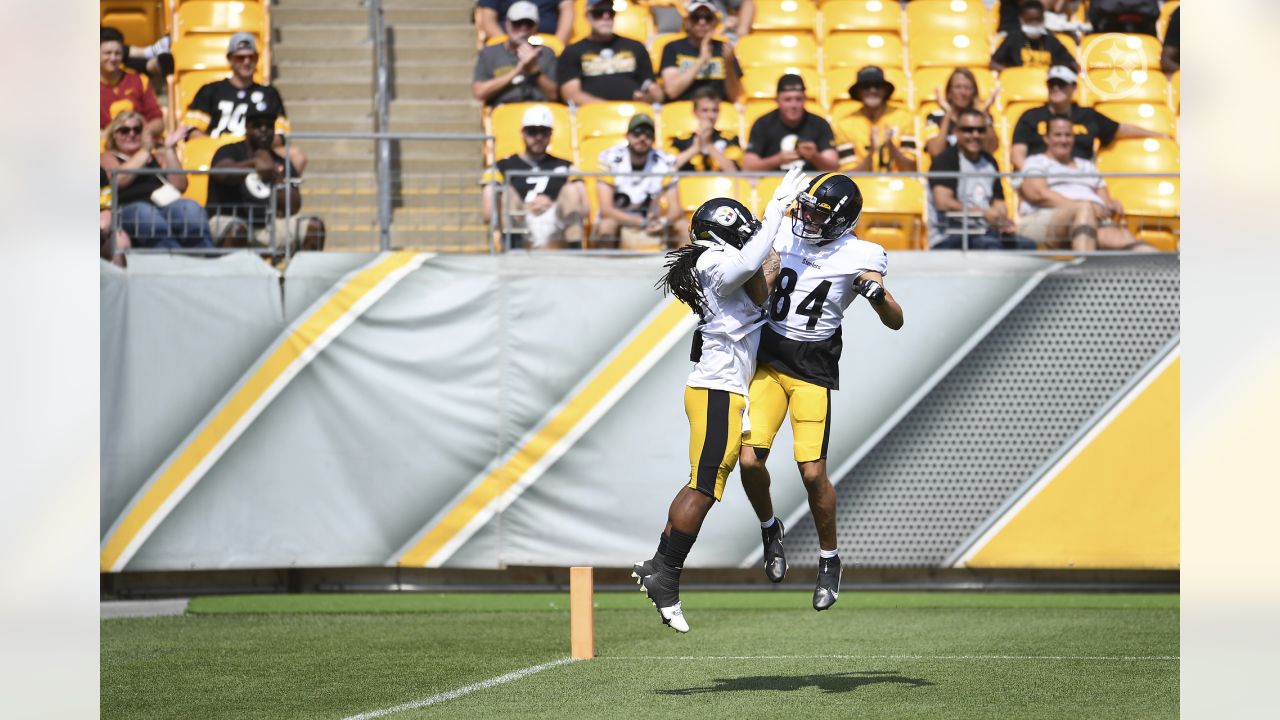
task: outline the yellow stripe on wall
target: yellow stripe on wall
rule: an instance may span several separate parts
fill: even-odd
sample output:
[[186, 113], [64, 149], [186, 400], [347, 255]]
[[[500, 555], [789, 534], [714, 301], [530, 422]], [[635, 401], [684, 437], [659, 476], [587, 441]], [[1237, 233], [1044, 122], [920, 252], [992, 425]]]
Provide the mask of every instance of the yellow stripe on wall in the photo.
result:
[[486, 475], [441, 520], [431, 527], [396, 561], [397, 565], [423, 567], [473, 520], [514, 486], [570, 433], [665, 337], [690, 316], [688, 308], [680, 302], [670, 301], [559, 410], [504, 462]]
[[1179, 523], [1179, 359], [1172, 360], [1163, 371], [984, 546], [967, 562], [968, 567], [1123, 569], [1176, 569], [1180, 566]]
[[131, 545], [145, 540], [144, 528], [152, 529], [161, 518], [156, 515], [180, 490], [185, 493], [225, 448], [224, 444], [240, 426], [260, 411], [269, 391], [291, 371], [296, 371], [295, 364], [337, 323], [345, 319], [357, 304], [386, 281], [390, 275], [423, 258], [418, 253], [396, 252], [387, 254], [352, 276], [308, 315], [295, 323], [295, 329], [281, 342], [245, 377], [224, 402], [157, 472], [135, 498], [122, 519], [104, 540], [100, 554], [100, 566], [103, 572], [119, 571], [129, 558], [125, 556]]

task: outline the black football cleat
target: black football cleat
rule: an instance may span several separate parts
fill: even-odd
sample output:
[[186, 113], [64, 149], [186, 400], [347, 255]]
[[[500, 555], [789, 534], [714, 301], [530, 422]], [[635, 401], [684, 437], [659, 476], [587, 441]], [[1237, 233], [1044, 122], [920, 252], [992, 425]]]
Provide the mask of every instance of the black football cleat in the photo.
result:
[[669, 626], [678, 632], [685, 633], [689, 632], [689, 625], [683, 616], [679, 595], [679, 571], [659, 561], [651, 564], [653, 572], [640, 578], [639, 582], [650, 601], [658, 611], [663, 624]]
[[765, 574], [771, 582], [778, 583], [782, 581], [787, 571], [787, 562], [785, 556], [783, 544], [783, 537], [785, 529], [781, 520], [777, 519], [770, 528], [762, 528], [763, 558]]
[[822, 611], [834, 605], [838, 598], [842, 569], [839, 556], [830, 558], [819, 558], [819, 563], [816, 586], [813, 596], [813, 606], [815, 610]]

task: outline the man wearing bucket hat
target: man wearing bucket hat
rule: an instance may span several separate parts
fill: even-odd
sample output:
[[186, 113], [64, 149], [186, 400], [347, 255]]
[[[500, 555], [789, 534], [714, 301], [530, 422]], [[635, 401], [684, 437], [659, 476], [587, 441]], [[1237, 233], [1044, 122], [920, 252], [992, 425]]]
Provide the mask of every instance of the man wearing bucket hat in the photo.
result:
[[863, 104], [856, 112], [837, 123], [835, 135], [841, 170], [859, 172], [905, 172], [917, 170], [914, 118], [907, 111], [889, 104], [896, 86], [887, 81], [883, 70], [876, 66], [866, 66], [858, 71], [855, 82], [849, 89], [849, 97]]
[[554, 77], [556, 59], [553, 51], [544, 45], [537, 46], [530, 44], [529, 38], [536, 32], [539, 14], [538, 7], [528, 0], [520, 0], [511, 5], [507, 12], [505, 25], [508, 37], [505, 42], [485, 47], [478, 54], [473, 77], [473, 95], [491, 107], [510, 102], [540, 102], [553, 101], [558, 98], [558, 90]]

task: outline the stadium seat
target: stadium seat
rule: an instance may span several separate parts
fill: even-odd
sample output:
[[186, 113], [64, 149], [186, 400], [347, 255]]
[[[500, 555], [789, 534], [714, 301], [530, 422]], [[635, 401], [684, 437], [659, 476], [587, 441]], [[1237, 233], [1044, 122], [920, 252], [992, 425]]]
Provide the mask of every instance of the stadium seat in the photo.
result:
[[[743, 144], [744, 149], [754, 123], [762, 116], [776, 109], [776, 102], [771, 98], [748, 99], [743, 105], [743, 125], [744, 129]], [[824, 108], [817, 102], [813, 100], [808, 100], [805, 105], [807, 111], [825, 119], [829, 119]]]
[[1147, 70], [1135, 70], [1128, 73], [1118, 68], [1097, 68], [1088, 70], [1086, 77], [1081, 80], [1080, 101], [1082, 105], [1092, 105], [1098, 102], [1117, 102], [1169, 104], [1169, 84], [1165, 76], [1159, 69]]
[[[221, 146], [244, 140], [242, 137], [223, 135], [217, 138], [207, 137], [193, 138], [184, 142], [181, 153], [182, 167], [188, 170], [207, 170], [211, 165], [213, 156]], [[190, 174], [188, 178], [188, 185], [182, 196], [196, 201], [202, 206], [206, 204], [208, 191], [208, 176], [203, 174]]]
[[959, 34], [973, 35], [985, 38], [989, 33], [988, 21], [982, 0], [912, 0], [907, 3], [906, 16], [906, 31], [908, 39], [918, 35]]
[[629, 102], [604, 102], [584, 105], [577, 108], [575, 120], [575, 135], [580, 142], [588, 138], [601, 137], [625, 137], [630, 119], [638, 112], [644, 112], [653, 115], [652, 109], [644, 104]]
[[555, 125], [548, 151], [552, 155], [572, 162], [573, 156], [574, 130], [567, 106], [557, 103], [508, 103], [495, 107], [490, 114], [488, 132], [495, 137], [492, 162], [524, 151], [524, 145], [521, 132], [523, 116], [527, 109], [541, 104], [551, 110]]
[[164, 34], [165, 21], [160, 10], [160, 4], [154, 0], [100, 0], [100, 26], [116, 28], [124, 34], [126, 44], [133, 46], [145, 46], [153, 43]]
[[682, 210], [687, 220], [701, 204], [714, 197], [728, 197], [736, 199], [749, 207], [752, 205], [751, 188], [748, 182], [744, 179], [710, 175], [702, 175], [694, 177], [683, 177], [678, 180], [677, 193]]
[[[861, 104], [850, 97], [848, 90], [854, 83], [856, 79], [857, 68], [849, 67], [827, 69], [825, 76], [827, 93], [826, 102], [831, 117], [836, 120], [857, 111]], [[885, 72], [886, 80], [894, 85], [895, 89], [889, 101], [890, 106], [910, 108], [910, 84], [904, 72], [897, 68], [887, 68]]]
[[614, 7], [617, 12], [614, 22], [613, 30], [615, 34], [636, 40], [642, 43], [646, 42], [653, 31], [652, 20], [649, 10], [646, 6], [634, 0], [615, 0]]
[[[694, 132], [698, 125], [693, 113], [693, 103], [689, 101], [675, 101], [664, 104], [661, 110], [658, 124], [661, 126], [661, 147], [671, 152], [676, 152], [670, 143], [673, 139], [687, 136]], [[723, 135], [739, 136], [739, 143], [745, 145], [738, 109], [731, 103], [722, 102], [718, 119], [715, 127]]]
[[1079, 46], [1075, 38], [1072, 34], [1059, 32], [1060, 33], [1055, 33], [1055, 37], [1060, 41], [1073, 57], [1078, 59]]
[[211, 82], [215, 82], [229, 76], [230, 72], [226, 69], [220, 70], [206, 70], [184, 71], [179, 75], [173, 76], [170, 88], [171, 99], [171, 110], [175, 117], [180, 119], [201, 87]]
[[1001, 72], [999, 78], [1001, 89], [1000, 100], [1007, 105], [1013, 103], [1033, 103], [1041, 105], [1047, 102], [1047, 72], [1045, 68], [1027, 67], [1010, 67]]
[[[172, 48], [175, 64], [175, 72], [180, 73], [187, 70], [221, 70], [229, 73], [229, 67], [226, 55], [230, 35], [194, 34], [173, 43]], [[260, 70], [263, 64], [259, 62]]]
[[875, 65], [885, 68], [904, 68], [904, 56], [902, 40], [896, 35], [880, 32], [840, 32], [828, 36], [823, 43], [824, 57], [824, 68], [828, 69], [844, 67], [860, 68], [869, 65]]
[[745, 73], [747, 68], [772, 65], [806, 66], [814, 68], [818, 67], [818, 54], [817, 43], [812, 35], [805, 33], [790, 33], [754, 32], [739, 40], [736, 50], [736, 56]]
[[817, 7], [812, 0], [759, 0], [755, 4], [755, 12], [751, 27], [752, 32], [765, 31], [816, 32], [818, 21]]
[[1099, 151], [1097, 164], [1100, 171], [1104, 173], [1175, 173], [1179, 171], [1180, 161], [1180, 152], [1178, 147], [1172, 140], [1152, 138], [1118, 140]]
[[[944, 96], [947, 81], [953, 71], [951, 67], [931, 67], [916, 70], [911, 76], [914, 105], [918, 108], [928, 103], [935, 103], [935, 93]], [[977, 102], [979, 106], [990, 96], [996, 83], [996, 78], [990, 70], [979, 67], [972, 69], [978, 85], [978, 95]], [[1042, 90], [1045, 86], [1042, 80], [1041, 84]]]
[[1122, 203], [1129, 228], [1137, 238], [1153, 245], [1162, 250], [1176, 251], [1180, 226], [1180, 178], [1113, 178], [1106, 181], [1109, 193]]
[[[548, 47], [558, 56], [564, 52], [564, 45], [554, 34], [540, 33], [532, 35], [529, 39], [529, 44], [537, 46], [544, 45]], [[507, 42], [508, 36], [504, 34], [492, 37], [487, 40], [485, 44], [487, 46], [495, 45]], [[655, 63], [654, 68], [658, 67]]]
[[1165, 134], [1171, 137], [1176, 137], [1177, 129], [1177, 121], [1173, 113], [1166, 104], [1148, 103], [1108, 102], [1095, 105], [1094, 109], [1118, 122], [1127, 123]]
[[903, 250], [923, 247], [924, 188], [919, 181], [909, 178], [887, 177], [856, 177], [856, 181], [864, 199], [864, 210], [854, 230], [859, 238], [879, 244], [887, 250]]
[[1180, 116], [1180, 70], [1174, 72], [1170, 79], [1170, 104], [1177, 115]]
[[1103, 33], [1084, 36], [1079, 51], [1079, 59], [1082, 68], [1094, 69], [1099, 68], [1119, 68], [1127, 72], [1136, 69], [1147, 69], [1155, 72], [1159, 71], [1162, 48], [1159, 41], [1154, 37], [1147, 35], [1112, 33]]
[[[991, 50], [985, 33], [911, 33], [908, 45], [908, 65], [913, 71], [918, 68], [943, 66], [950, 67], [986, 67], [990, 60]], [[954, 0], [961, 3], [965, 0]]]
[[902, 28], [904, 14], [897, 0], [829, 0], [821, 5], [823, 33], [866, 31], [879, 31], [898, 35]]
[[227, 35], [241, 31], [253, 33], [260, 41], [266, 36], [267, 23], [263, 7], [255, 3], [202, 0], [181, 3], [174, 14], [174, 29], [173, 40], [178, 41], [192, 34], [214, 34]]
[[746, 71], [742, 79], [744, 101], [763, 98], [773, 100], [777, 93], [777, 81], [784, 74], [798, 74], [804, 79], [806, 98], [820, 101], [822, 81], [816, 70], [810, 67], [802, 66], [757, 66]]

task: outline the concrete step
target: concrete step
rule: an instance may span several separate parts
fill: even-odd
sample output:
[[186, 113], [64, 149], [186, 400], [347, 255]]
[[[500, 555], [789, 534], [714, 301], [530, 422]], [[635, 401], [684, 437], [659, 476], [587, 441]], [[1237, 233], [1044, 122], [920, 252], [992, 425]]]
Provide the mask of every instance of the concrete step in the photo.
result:
[[450, 25], [418, 24], [398, 24], [390, 27], [391, 37], [391, 49], [396, 52], [403, 48], [418, 47], [430, 47], [438, 50], [453, 49], [468, 49], [475, 54], [475, 31], [471, 25]]
[[318, 83], [363, 81], [373, 83], [373, 63], [371, 58], [367, 58], [362, 62], [349, 63], [339, 62], [282, 62], [276, 64], [275, 79], [277, 83], [281, 81]]
[[361, 44], [341, 46], [326, 45], [316, 46], [282, 43], [272, 46], [272, 63], [277, 66], [292, 63], [329, 62], [352, 63], [365, 63], [372, 67], [373, 51], [371, 45]]
[[445, 100], [464, 101], [469, 100], [473, 97], [469, 78], [466, 82], [460, 82], [456, 79], [441, 78], [424, 78], [397, 74], [393, 83], [393, 96], [398, 99], [429, 100]]
[[434, 122], [449, 123], [461, 123], [474, 121], [476, 128], [480, 128], [481, 107], [478, 102], [461, 103], [454, 101], [423, 101], [404, 98], [397, 98], [390, 103], [390, 114], [393, 123], [398, 121], [427, 124]]
[[[276, 13], [281, 10], [308, 9], [357, 9], [368, 14], [361, 0], [275, 0], [271, 10], [274, 21], [276, 17]], [[435, 0], [439, 3], [451, 3], [455, 0]]]
[[[472, 158], [408, 157], [400, 159], [399, 168], [402, 172], [430, 174], [468, 172], [474, 172], [478, 182], [479, 172], [484, 168], [483, 156], [477, 152]], [[330, 156], [312, 152], [308, 146], [309, 162], [308, 173], [317, 172], [341, 174], [350, 173], [367, 173], [373, 171], [374, 163], [373, 155], [363, 156]]]
[[341, 118], [353, 118], [357, 119], [372, 118], [372, 98], [364, 98], [349, 100], [291, 98], [286, 96], [286, 104], [291, 123], [296, 126], [302, 123], [323, 122]]
[[455, 65], [461, 65], [467, 68], [466, 77], [469, 82], [475, 62], [477, 52], [472, 43], [464, 46], [442, 47], [435, 47], [428, 45], [393, 45], [389, 54], [394, 65], [405, 62], [424, 63], [428, 64], [437, 60]]
[[374, 96], [372, 80], [367, 77], [357, 80], [338, 80], [322, 82], [301, 81], [282, 77], [279, 82], [274, 83], [288, 103], [296, 99], [357, 100], [363, 100], [367, 103], [371, 103]]
[[294, 45], [320, 47], [327, 46], [349, 47], [354, 46], [368, 46], [368, 30], [367, 23], [352, 25], [286, 25], [274, 22], [274, 31], [276, 43], [282, 45]]
[[[272, 23], [301, 25], [328, 24], [368, 24], [368, 10], [358, 3], [348, 2], [326, 2], [322, 1], [317, 3], [299, 2], [278, 5], [272, 9]], [[399, 7], [389, 7], [384, 3], [383, 15], [385, 24], [390, 25], [402, 23], [411, 24], [457, 25], [464, 24], [470, 27], [472, 17], [471, 6], [464, 3], [458, 7], [418, 1]]]
[[368, 10], [355, 3], [348, 2], [338, 6], [323, 4], [301, 3], [276, 6], [271, 9], [271, 18], [274, 25], [287, 25], [293, 27], [312, 25], [348, 25], [368, 27]]

